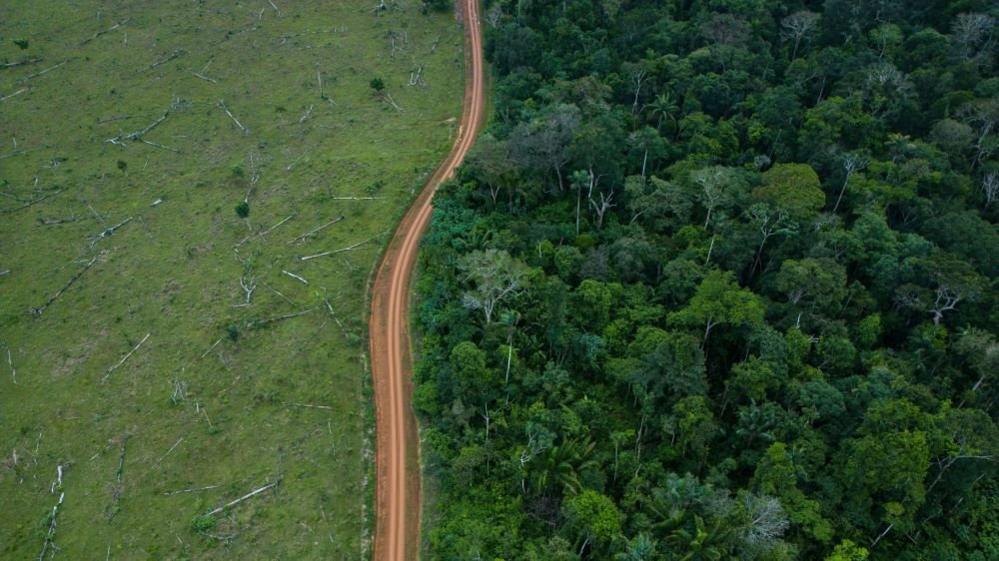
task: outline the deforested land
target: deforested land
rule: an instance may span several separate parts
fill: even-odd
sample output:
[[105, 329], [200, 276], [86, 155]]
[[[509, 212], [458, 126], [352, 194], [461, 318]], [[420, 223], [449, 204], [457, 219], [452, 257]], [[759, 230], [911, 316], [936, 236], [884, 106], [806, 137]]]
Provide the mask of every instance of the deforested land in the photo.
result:
[[453, 140], [462, 95], [462, 32], [450, 13], [425, 13], [420, 2], [317, 1], [201, 2], [16, 2], [0, 6], [0, 555], [12, 559], [194, 559], [364, 559], [369, 548], [372, 440], [365, 353], [365, 287], [374, 262], [399, 214]]

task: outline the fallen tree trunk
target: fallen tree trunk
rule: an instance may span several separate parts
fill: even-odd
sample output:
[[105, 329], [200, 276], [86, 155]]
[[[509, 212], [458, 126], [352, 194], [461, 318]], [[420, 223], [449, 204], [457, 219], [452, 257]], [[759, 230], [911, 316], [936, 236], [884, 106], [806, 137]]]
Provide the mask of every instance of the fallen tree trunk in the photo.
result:
[[41, 306], [31, 309], [32, 314], [37, 317], [41, 316], [44, 311], [64, 293], [87, 271], [98, 261], [100, 254], [96, 255], [60, 289], [43, 304]]
[[234, 500], [207, 513], [206, 516], [213, 516], [223, 511], [265, 491], [276, 486], [281, 481], [279, 480], [254, 490], [239, 498]]

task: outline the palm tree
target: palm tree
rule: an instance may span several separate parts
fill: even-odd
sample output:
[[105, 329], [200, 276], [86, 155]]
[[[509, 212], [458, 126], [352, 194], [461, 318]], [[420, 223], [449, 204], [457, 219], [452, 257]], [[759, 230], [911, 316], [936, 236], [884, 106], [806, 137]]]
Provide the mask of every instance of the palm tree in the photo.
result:
[[543, 494], [550, 485], [557, 485], [565, 495], [576, 495], [582, 488], [582, 484], [579, 479], [579, 473], [597, 464], [589, 458], [596, 445], [587, 437], [581, 441], [576, 439], [565, 440], [562, 444], [549, 448], [544, 456], [537, 459], [531, 480], [536, 493]]
[[646, 533], [642, 533], [627, 542], [627, 548], [625, 552], [619, 553], [615, 556], [615, 561], [650, 561], [655, 553], [656, 544]]
[[730, 532], [722, 527], [722, 521], [717, 519], [712, 524], [710, 528], [706, 526], [701, 516], [694, 515], [694, 528], [681, 527], [675, 530], [668, 536], [667, 541], [680, 556], [675, 558], [679, 561], [720, 561], [726, 558], [726, 542]]
[[664, 118], [669, 118], [673, 123], [675, 133], [678, 129], [677, 113], [681, 110], [670, 92], [658, 94], [655, 99], [647, 105], [652, 116], [657, 119], [657, 130], [661, 129]]

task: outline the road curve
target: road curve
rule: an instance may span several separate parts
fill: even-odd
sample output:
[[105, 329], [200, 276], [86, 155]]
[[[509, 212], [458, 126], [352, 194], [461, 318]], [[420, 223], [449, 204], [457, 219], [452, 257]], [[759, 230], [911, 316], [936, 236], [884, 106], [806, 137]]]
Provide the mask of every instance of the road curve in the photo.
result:
[[462, 115], [456, 140], [449, 154], [430, 178], [399, 224], [379, 264], [372, 287], [369, 342], [376, 414], [376, 513], [373, 561], [404, 561], [417, 559], [419, 547], [420, 495], [420, 476], [418, 434], [410, 399], [412, 391], [410, 342], [408, 329], [409, 289], [420, 240], [428, 224], [432, 209], [431, 200], [438, 186], [451, 177], [472, 146], [483, 121], [485, 92], [482, 45], [478, 0], [455, 0], [464, 25], [466, 81]]

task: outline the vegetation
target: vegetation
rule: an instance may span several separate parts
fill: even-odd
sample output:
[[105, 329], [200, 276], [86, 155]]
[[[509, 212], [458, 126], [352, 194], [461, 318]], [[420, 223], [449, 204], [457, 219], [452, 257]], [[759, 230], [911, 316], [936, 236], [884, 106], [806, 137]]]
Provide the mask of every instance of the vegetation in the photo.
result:
[[995, 74], [995, 4], [982, 1], [827, 0], [823, 2], [596, 0], [541, 2], [497, 0], [486, 5], [487, 50], [495, 71], [494, 120], [454, 182], [440, 192], [422, 258], [418, 318], [423, 344], [414, 400], [425, 420], [426, 462], [439, 481], [438, 514], [427, 537], [431, 559], [579, 560], [981, 560], [999, 558], [999, 480], [996, 476], [999, 351], [996, 288], [999, 82]]
[[[366, 391], [365, 285], [377, 254], [396, 218], [451, 145], [463, 89], [462, 33], [452, 14], [423, 14], [420, 0], [399, 0], [375, 13], [369, 0], [241, 2], [166, 0], [154, 2], [15, 0], [0, 3], [0, 407], [0, 559], [65, 559], [366, 559], [371, 520], [373, 420]], [[402, 111], [372, 96], [368, 80], [377, 75]], [[277, 481], [281, 483], [214, 514], [213, 510]], [[303, 262], [301, 257], [353, 246], [352, 250]], [[422, 80], [409, 85], [417, 67]]]

